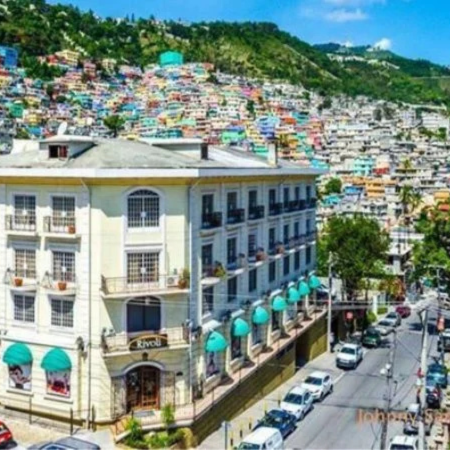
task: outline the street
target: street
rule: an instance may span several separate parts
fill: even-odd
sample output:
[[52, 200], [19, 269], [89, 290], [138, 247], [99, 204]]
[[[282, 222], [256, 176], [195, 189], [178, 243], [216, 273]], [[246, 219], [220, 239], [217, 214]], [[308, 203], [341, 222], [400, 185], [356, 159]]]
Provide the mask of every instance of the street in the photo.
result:
[[[343, 371], [334, 367], [329, 370], [335, 381], [334, 392], [322, 403], [316, 404], [314, 410], [301, 422], [296, 430], [286, 441], [286, 448], [301, 449], [380, 449], [381, 423], [368, 420], [364, 421], [361, 417], [363, 410], [372, 411], [385, 407], [386, 381], [384, 376], [380, 375], [380, 371], [388, 361], [389, 346], [392, 345], [393, 334], [386, 339], [390, 342], [382, 348], [367, 350], [363, 361], [355, 371]], [[411, 317], [403, 321], [397, 332], [397, 345], [394, 362], [394, 381], [397, 382], [393, 389], [392, 409], [396, 411], [404, 410], [409, 404], [415, 402], [416, 390], [415, 385], [421, 348], [421, 332], [413, 328], [420, 322], [418, 317], [414, 312]], [[402, 434], [403, 422], [390, 422], [388, 429], [388, 441], [397, 434]], [[432, 356], [436, 355], [436, 335], [429, 335], [428, 355]], [[430, 314], [430, 323], [434, 323], [436, 315]]]

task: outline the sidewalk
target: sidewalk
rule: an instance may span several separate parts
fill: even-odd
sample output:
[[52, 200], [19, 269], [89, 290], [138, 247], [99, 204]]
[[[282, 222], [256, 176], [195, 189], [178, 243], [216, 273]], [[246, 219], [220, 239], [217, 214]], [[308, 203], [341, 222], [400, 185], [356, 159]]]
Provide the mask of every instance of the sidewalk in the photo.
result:
[[[229, 431], [229, 438], [233, 438], [233, 446], [237, 446], [241, 440], [240, 435], [241, 429], [244, 437], [250, 433], [251, 429], [256, 423], [264, 415], [264, 411], [278, 407], [278, 401], [283, 399], [286, 393], [296, 384], [300, 384], [307, 375], [316, 370], [325, 370], [332, 375], [333, 381], [338, 377], [341, 372], [335, 368], [334, 359], [335, 361], [335, 354], [329, 354], [325, 353], [323, 354], [300, 369], [293, 377], [262, 400], [259, 401], [243, 413], [230, 422]], [[225, 429], [222, 427], [208, 437], [199, 447], [200, 449], [211, 450], [223, 450], [227, 448], [232, 448], [229, 442], [225, 445]]]

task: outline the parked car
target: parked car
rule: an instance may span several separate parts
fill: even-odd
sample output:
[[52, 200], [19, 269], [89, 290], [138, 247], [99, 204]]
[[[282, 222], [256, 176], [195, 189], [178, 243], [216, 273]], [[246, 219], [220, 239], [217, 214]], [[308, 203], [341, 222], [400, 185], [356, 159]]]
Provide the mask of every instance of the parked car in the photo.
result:
[[248, 435], [244, 439], [239, 446], [237, 450], [284, 450], [284, 443], [283, 438], [279, 430], [274, 428], [264, 427], [260, 427]]
[[295, 430], [297, 421], [296, 417], [292, 414], [288, 412], [284, 411], [280, 409], [274, 409], [266, 413], [266, 414], [256, 425], [254, 429], [255, 430], [261, 427], [265, 427], [274, 428], [280, 431], [283, 438], [285, 438], [291, 433]]
[[399, 435], [391, 439], [389, 446], [389, 450], [418, 450], [418, 439], [419, 438], [411, 436]]
[[295, 386], [289, 391], [281, 403], [281, 409], [290, 413], [294, 415], [297, 420], [302, 420], [307, 413], [312, 410], [313, 406], [313, 398], [310, 391], [300, 386]]
[[383, 319], [379, 321], [375, 327], [380, 333], [382, 336], [386, 336], [393, 332], [395, 325], [394, 327], [392, 320]]
[[381, 343], [382, 339], [380, 331], [374, 327], [368, 327], [363, 336], [362, 343], [364, 346], [373, 348], [374, 347], [379, 347]]
[[393, 311], [387, 314], [383, 320], [387, 320], [392, 321], [392, 322], [396, 328], [397, 327], [401, 325], [401, 317], [397, 312]]
[[408, 305], [400, 305], [396, 307], [396, 311], [400, 316], [402, 318], [406, 318], [410, 316], [411, 314], [411, 307]]
[[330, 375], [325, 372], [319, 371], [315, 371], [308, 376], [302, 383], [301, 387], [311, 392], [314, 401], [322, 401], [326, 395], [332, 393], [333, 389], [333, 384]]
[[447, 368], [443, 365], [439, 363], [436, 362], [429, 365], [427, 369], [427, 378], [429, 377], [434, 378], [439, 385], [443, 388], [446, 389], [448, 384], [448, 373]]
[[13, 437], [12, 433], [6, 425], [5, 423], [0, 421], [0, 447], [5, 447], [8, 443], [12, 443], [13, 441]]
[[450, 329], [445, 329], [438, 338], [437, 345], [437, 351], [439, 352], [443, 351], [446, 352], [450, 351]]
[[73, 437], [66, 437], [55, 441], [32, 445], [31, 447], [28, 447], [28, 450], [101, 450], [101, 447], [96, 444], [80, 439]]
[[427, 376], [426, 381], [426, 403], [428, 408], [435, 409], [440, 409], [443, 398], [443, 391], [441, 387], [435, 378]]
[[339, 351], [336, 356], [336, 363], [337, 367], [344, 368], [348, 368], [355, 369], [362, 360], [363, 358], [363, 350], [361, 346], [356, 344], [344, 344]]

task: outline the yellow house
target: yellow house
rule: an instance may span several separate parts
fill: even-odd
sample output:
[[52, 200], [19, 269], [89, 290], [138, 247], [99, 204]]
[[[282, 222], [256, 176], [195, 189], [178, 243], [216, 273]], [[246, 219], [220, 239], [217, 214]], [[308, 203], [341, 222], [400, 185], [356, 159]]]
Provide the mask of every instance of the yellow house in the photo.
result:
[[293, 329], [301, 316], [299, 281], [314, 269], [316, 256], [315, 209], [315, 178], [320, 171], [286, 162], [269, 161], [242, 151], [209, 148], [197, 140], [168, 140], [145, 143], [120, 140], [99, 140], [83, 137], [58, 136], [41, 142], [38, 150], [0, 157], [0, 227], [1, 245], [0, 272], [5, 275], [1, 298], [1, 338], [0, 393], [3, 405], [20, 409], [32, 402], [33, 411], [67, 420], [72, 411], [76, 419], [110, 423], [133, 411], [154, 411], [156, 415], [164, 404], [191, 405], [194, 397], [219, 386], [225, 374], [232, 374], [282, 337], [282, 333]]

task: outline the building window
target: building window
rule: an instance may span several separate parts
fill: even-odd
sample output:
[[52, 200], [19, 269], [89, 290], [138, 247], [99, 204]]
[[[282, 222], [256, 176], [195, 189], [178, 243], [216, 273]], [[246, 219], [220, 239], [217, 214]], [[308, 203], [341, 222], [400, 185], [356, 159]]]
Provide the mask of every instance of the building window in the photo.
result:
[[157, 282], [159, 279], [159, 252], [147, 252], [145, 253], [127, 253], [127, 282], [131, 284], [135, 284], [153, 282]]
[[298, 221], [294, 223], [294, 237], [298, 238], [300, 235], [300, 224]]
[[213, 311], [214, 307], [214, 287], [210, 287], [203, 290], [203, 313], [209, 313]]
[[229, 238], [227, 241], [227, 264], [230, 265], [235, 264], [237, 259], [237, 238], [233, 237], [235, 238]]
[[252, 324], [252, 345], [256, 345], [262, 342], [262, 326], [257, 324]]
[[238, 196], [237, 192], [228, 192], [227, 195], [227, 212], [234, 211], [238, 208]]
[[14, 249], [15, 257], [15, 275], [16, 277], [32, 279], [36, 279], [36, 251], [33, 249]]
[[158, 332], [161, 328], [161, 306], [158, 298], [150, 297], [143, 299], [138, 299], [132, 300], [127, 303], [127, 332], [129, 333], [145, 331], [150, 332]]
[[212, 194], [206, 194], [202, 196], [202, 215], [203, 217], [211, 214], [214, 212], [214, 195]]
[[257, 190], [250, 190], [248, 196], [248, 209], [250, 210], [258, 206], [257, 200], [258, 202], [257, 195]]
[[295, 186], [294, 191], [294, 199], [295, 201], [299, 201], [300, 199], [300, 186]]
[[272, 310], [272, 331], [276, 331], [280, 329], [280, 324], [281, 312], [279, 312]]
[[257, 235], [255, 232], [248, 234], [248, 256], [249, 258], [254, 257], [256, 256], [257, 246]]
[[256, 291], [257, 287], [257, 269], [254, 269], [249, 271], [249, 292], [253, 292]]
[[60, 299], [51, 299], [51, 325], [53, 326], [69, 328], [73, 328], [74, 320], [74, 303], [72, 300]]
[[285, 256], [283, 260], [283, 275], [285, 276], [289, 275], [290, 271], [290, 256]]
[[219, 354], [215, 352], [209, 352], [207, 353], [206, 354], [206, 378], [212, 377], [220, 372], [219, 366], [218, 362]]
[[276, 279], [276, 261], [271, 261], [269, 264], [269, 283], [271, 283], [275, 281]]
[[232, 336], [231, 339], [231, 360], [233, 360], [241, 357], [242, 355], [242, 341], [241, 337]]
[[202, 271], [203, 277], [213, 276], [213, 244], [202, 245], [201, 257], [202, 263]]
[[276, 189], [270, 189], [269, 192], [269, 204], [270, 206], [275, 204], [276, 202]]
[[284, 187], [283, 192], [283, 203], [286, 208], [289, 204], [290, 196], [290, 191], [289, 187]]
[[285, 224], [283, 227], [283, 241], [285, 245], [287, 245], [289, 244], [290, 234], [290, 228], [289, 224]]
[[19, 195], [15, 195], [14, 198], [14, 225], [16, 229], [22, 228], [27, 229], [29, 228], [34, 230], [36, 225], [36, 196]]
[[271, 250], [275, 248], [276, 238], [276, 228], [270, 228], [269, 231], [269, 250]]
[[64, 159], [68, 157], [68, 146], [64, 145], [50, 145], [49, 148], [49, 158], [53, 159], [64, 158]]
[[300, 252], [298, 251], [294, 253], [294, 270], [297, 271], [300, 269]]
[[14, 300], [14, 320], [17, 321], [30, 323], [34, 323], [35, 319], [35, 299], [33, 296], [19, 295], [14, 295], [13, 302]]
[[52, 198], [52, 225], [55, 227], [60, 227], [62, 228], [70, 226], [75, 226], [75, 198], [73, 197], [56, 196]]
[[227, 298], [228, 302], [232, 302], [236, 300], [237, 300], [237, 289], [238, 285], [237, 280], [237, 276], [233, 278], [229, 279], [227, 283]]
[[128, 228], [143, 228], [158, 227], [160, 220], [160, 199], [158, 194], [149, 190], [139, 190], [132, 193], [128, 196]]
[[75, 252], [69, 252], [53, 251], [53, 278], [58, 281], [75, 282]]
[[308, 246], [306, 249], [306, 265], [309, 265], [311, 262], [311, 247]]
[[309, 202], [311, 199], [311, 186], [306, 186], [306, 200]]

